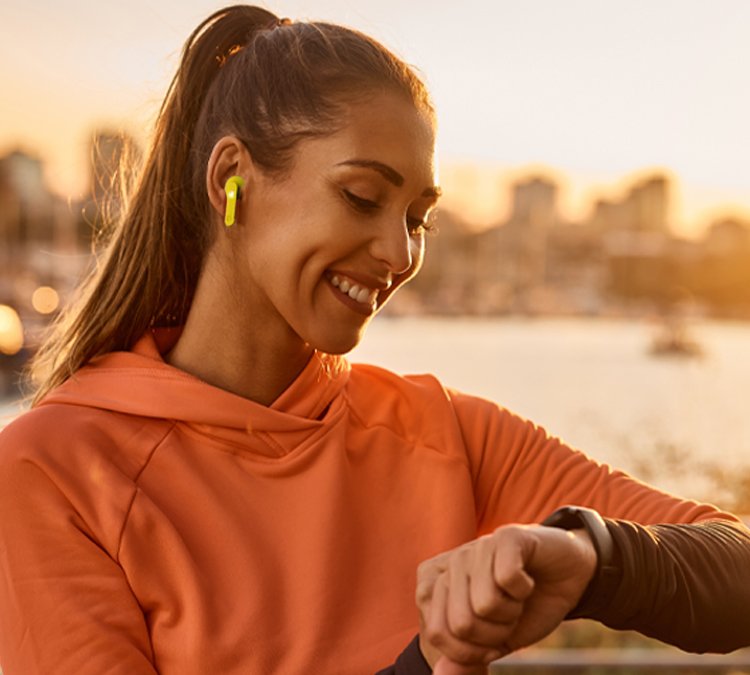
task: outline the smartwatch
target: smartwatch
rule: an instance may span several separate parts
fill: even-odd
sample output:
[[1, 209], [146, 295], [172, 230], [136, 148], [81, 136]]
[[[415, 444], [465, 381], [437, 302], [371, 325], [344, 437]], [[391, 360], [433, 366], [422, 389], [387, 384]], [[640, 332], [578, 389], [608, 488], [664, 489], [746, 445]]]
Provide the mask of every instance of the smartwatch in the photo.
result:
[[588, 533], [597, 555], [597, 566], [594, 574], [577, 605], [566, 618], [576, 618], [588, 616], [595, 611], [607, 605], [617, 589], [622, 577], [622, 571], [618, 553], [613, 539], [604, 520], [599, 513], [592, 509], [578, 506], [565, 506], [555, 511], [542, 521], [541, 525], [568, 530], [583, 529]]

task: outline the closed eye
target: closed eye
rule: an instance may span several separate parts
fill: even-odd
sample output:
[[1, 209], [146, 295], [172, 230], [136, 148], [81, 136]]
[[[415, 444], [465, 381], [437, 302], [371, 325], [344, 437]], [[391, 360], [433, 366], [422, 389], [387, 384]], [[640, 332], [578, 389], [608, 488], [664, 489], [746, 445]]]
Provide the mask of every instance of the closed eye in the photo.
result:
[[370, 212], [378, 209], [381, 206], [376, 202], [363, 198], [343, 188], [342, 194], [349, 203], [359, 210], [366, 212]]
[[[382, 207], [379, 203], [362, 197], [346, 189], [342, 189], [341, 192], [345, 199], [358, 210], [364, 213], [371, 213], [376, 211]], [[407, 225], [410, 235], [415, 236], [427, 231], [431, 231], [435, 229], [434, 222], [434, 211], [431, 211], [427, 217], [421, 218], [411, 217], [407, 216]]]

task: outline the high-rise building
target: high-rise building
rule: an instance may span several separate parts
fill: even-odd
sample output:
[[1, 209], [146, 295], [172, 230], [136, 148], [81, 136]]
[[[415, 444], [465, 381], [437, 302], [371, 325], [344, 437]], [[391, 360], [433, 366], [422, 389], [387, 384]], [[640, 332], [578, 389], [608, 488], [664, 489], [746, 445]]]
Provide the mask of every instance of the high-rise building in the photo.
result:
[[0, 159], [0, 240], [4, 254], [8, 256], [16, 256], [19, 248], [33, 242], [43, 243], [52, 241], [54, 237], [53, 199], [44, 182], [42, 160], [21, 150], [15, 150]]
[[515, 223], [527, 227], [546, 230], [552, 227], [558, 221], [557, 204], [557, 185], [546, 178], [540, 177], [532, 177], [513, 184], [512, 210], [509, 223]]
[[654, 175], [639, 182], [632, 187], [625, 203], [628, 209], [630, 220], [629, 227], [636, 231], [666, 233], [669, 229], [668, 221], [669, 199], [669, 186], [667, 178], [662, 175]]
[[547, 246], [549, 233], [558, 222], [557, 197], [558, 189], [555, 183], [543, 177], [536, 176], [514, 183], [511, 215], [506, 230], [512, 241], [509, 261], [516, 290], [517, 301], [522, 308], [527, 302], [528, 293], [545, 285], [547, 269]]
[[669, 230], [670, 186], [667, 178], [659, 173], [639, 181], [632, 185], [621, 200], [598, 199], [594, 204], [588, 224], [603, 232], [656, 233], [668, 234]]

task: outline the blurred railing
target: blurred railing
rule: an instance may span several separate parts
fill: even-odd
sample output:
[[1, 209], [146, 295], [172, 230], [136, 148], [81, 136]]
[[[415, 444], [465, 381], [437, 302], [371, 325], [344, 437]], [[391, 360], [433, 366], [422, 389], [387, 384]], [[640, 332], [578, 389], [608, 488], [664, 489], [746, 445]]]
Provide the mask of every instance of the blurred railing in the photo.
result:
[[708, 671], [732, 673], [731, 675], [750, 674], [750, 649], [739, 650], [733, 653], [724, 655], [710, 654], [693, 654], [671, 649], [640, 649], [636, 648], [618, 649], [591, 648], [543, 649], [539, 648], [526, 650], [509, 656], [492, 664], [490, 671], [491, 675], [508, 675], [515, 672], [526, 673], [533, 671], [545, 672], [550, 671], [585, 672], [589, 670], [618, 672], [672, 671], [676, 673], [690, 673], [698, 671]]

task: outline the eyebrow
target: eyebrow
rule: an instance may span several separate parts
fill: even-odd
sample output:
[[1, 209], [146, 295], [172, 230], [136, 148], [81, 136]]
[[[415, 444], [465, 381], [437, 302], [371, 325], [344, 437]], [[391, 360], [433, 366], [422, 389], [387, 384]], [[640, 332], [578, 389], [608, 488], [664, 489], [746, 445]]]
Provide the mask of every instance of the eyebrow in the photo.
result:
[[[388, 181], [397, 187], [402, 187], [405, 181], [404, 177], [398, 172], [387, 164], [374, 160], [363, 160], [355, 159], [339, 163], [337, 166], [352, 166], [365, 168], [373, 170], [382, 175]], [[441, 187], [436, 186], [432, 186], [425, 189], [422, 193], [423, 197], [439, 198], [442, 194]]]

